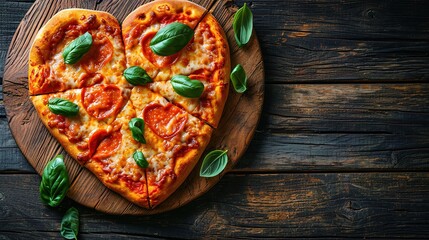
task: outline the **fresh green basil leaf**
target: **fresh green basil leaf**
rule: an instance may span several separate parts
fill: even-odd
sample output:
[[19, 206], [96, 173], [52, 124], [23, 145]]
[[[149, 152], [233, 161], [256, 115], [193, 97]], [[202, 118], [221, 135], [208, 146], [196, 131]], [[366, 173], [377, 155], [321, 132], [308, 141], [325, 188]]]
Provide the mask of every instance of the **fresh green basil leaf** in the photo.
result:
[[200, 176], [203, 177], [212, 177], [216, 176], [222, 172], [226, 166], [228, 162], [227, 150], [223, 151], [224, 150], [213, 150], [205, 156], [200, 171]]
[[149, 164], [148, 162], [141, 151], [136, 151], [135, 153], [134, 151], [133, 157], [136, 162], [137, 165], [142, 168], [146, 168], [150, 165]]
[[58, 206], [64, 198], [69, 188], [69, 179], [66, 167], [63, 160], [62, 154], [58, 155], [50, 161], [48, 163], [43, 171], [42, 178], [39, 190], [40, 190], [40, 196], [43, 203], [47, 204], [52, 207]]
[[52, 113], [60, 115], [69, 117], [77, 115], [79, 111], [79, 109], [78, 105], [74, 103], [64, 99], [58, 98], [53, 98], [48, 100], [48, 107], [49, 109]]
[[144, 144], [146, 143], [146, 141], [144, 137], [144, 128], [145, 124], [143, 119], [139, 118], [134, 118], [130, 120], [128, 125], [132, 133], [133, 138], [137, 141]]
[[197, 98], [201, 96], [204, 90], [204, 86], [202, 82], [197, 80], [191, 80], [189, 77], [181, 75], [174, 75], [170, 81], [173, 88], [175, 92], [182, 96], [189, 98]]
[[61, 224], [61, 228], [60, 232], [63, 237], [67, 239], [77, 239], [77, 237], [79, 229], [79, 213], [77, 209], [73, 207], [71, 207], [65, 214], [62, 219]]
[[249, 42], [250, 39], [252, 34], [253, 28], [253, 15], [251, 11], [247, 6], [245, 2], [244, 5], [235, 13], [233, 21], [233, 25], [234, 35], [237, 43], [239, 47], [241, 47]]
[[150, 47], [153, 52], [158, 55], [163, 56], [168, 56], [174, 54], [178, 52], [186, 46], [192, 38], [195, 32], [190, 27], [185, 24], [178, 22], [173, 22], [160, 29], [150, 42]]
[[67, 45], [63, 52], [63, 56], [65, 64], [73, 64], [77, 62], [81, 59], [84, 54], [88, 52], [92, 44], [93, 40], [91, 35], [88, 31], [86, 33], [80, 36]]
[[128, 82], [133, 85], [143, 85], [143, 84], [152, 82], [152, 80], [151, 78], [144, 69], [138, 66], [133, 66], [128, 68], [124, 71], [123, 75]]
[[247, 77], [243, 67], [239, 64], [235, 66], [230, 75], [230, 78], [233, 84], [233, 86], [236, 92], [241, 93], [245, 92], [247, 89]]

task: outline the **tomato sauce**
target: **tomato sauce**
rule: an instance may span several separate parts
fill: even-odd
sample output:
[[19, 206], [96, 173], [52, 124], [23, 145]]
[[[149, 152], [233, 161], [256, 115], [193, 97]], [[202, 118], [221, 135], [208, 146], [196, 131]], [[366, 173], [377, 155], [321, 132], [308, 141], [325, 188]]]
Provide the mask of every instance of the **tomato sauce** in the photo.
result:
[[[135, 181], [130, 177], [126, 175], [120, 175], [119, 177], [124, 183], [125, 181], [126, 186], [132, 191], [139, 194], [142, 194], [146, 192], [146, 184], [143, 182], [139, 181]], [[139, 180], [142, 176], [140, 174]]]

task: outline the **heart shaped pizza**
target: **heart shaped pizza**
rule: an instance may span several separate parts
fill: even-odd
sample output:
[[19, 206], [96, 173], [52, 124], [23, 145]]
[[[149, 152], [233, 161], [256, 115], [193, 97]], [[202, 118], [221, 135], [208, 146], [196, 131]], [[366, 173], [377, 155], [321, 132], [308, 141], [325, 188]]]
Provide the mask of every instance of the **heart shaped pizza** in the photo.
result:
[[230, 54], [227, 40], [222, 28], [213, 16], [200, 6], [187, 1], [167, 1], [152, 2], [141, 6], [131, 13], [120, 25], [114, 16], [104, 12], [81, 9], [68, 9], [59, 12], [48, 21], [38, 33], [30, 50], [29, 63], [29, 90], [30, 98], [42, 122], [70, 155], [97, 176], [103, 184], [139, 206], [153, 208], [160, 204], [181, 185], [199, 160], [209, 141], [213, 130], [217, 127], [228, 95], [230, 64]]

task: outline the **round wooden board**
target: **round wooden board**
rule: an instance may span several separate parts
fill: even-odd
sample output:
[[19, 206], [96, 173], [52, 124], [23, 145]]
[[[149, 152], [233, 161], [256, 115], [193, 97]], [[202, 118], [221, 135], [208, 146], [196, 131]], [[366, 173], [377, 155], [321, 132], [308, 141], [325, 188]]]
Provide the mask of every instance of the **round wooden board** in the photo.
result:
[[[6, 60], [3, 86], [4, 102], [9, 123], [12, 133], [23, 154], [40, 175], [47, 162], [55, 155], [61, 153], [65, 155], [65, 161], [71, 181], [71, 187], [68, 193], [68, 197], [85, 206], [110, 214], [146, 215], [164, 212], [170, 210], [175, 209], [202, 195], [218, 182], [222, 176], [207, 179], [199, 177], [200, 161], [181, 187], [164, 202], [153, 210], [149, 210], [136, 206], [107, 188], [91, 173], [66, 154], [60, 144], [52, 137], [39, 119], [35, 110], [29, 100], [27, 78], [29, 49], [38, 30], [57, 12], [63, 9], [75, 7], [100, 10], [109, 12], [122, 21], [133, 9], [149, 1], [128, 1], [114, 0], [104, 1], [96, 5], [96, 1], [75, 0], [61, 1], [37, 0], [27, 13], [17, 29], [10, 46]], [[247, 46], [239, 49], [234, 39], [232, 27], [233, 14], [238, 9], [228, 1], [200, 0], [195, 2], [210, 10], [223, 27], [227, 35], [231, 50], [232, 66], [241, 63], [248, 74], [248, 90], [243, 94], [236, 93], [231, 86], [229, 95], [219, 127], [215, 130], [210, 143], [203, 156], [209, 151], [215, 149], [228, 149], [229, 164], [222, 175], [231, 170], [238, 160], [244, 153], [254, 134], [261, 114], [264, 91], [264, 70], [261, 51], [255, 33]]]

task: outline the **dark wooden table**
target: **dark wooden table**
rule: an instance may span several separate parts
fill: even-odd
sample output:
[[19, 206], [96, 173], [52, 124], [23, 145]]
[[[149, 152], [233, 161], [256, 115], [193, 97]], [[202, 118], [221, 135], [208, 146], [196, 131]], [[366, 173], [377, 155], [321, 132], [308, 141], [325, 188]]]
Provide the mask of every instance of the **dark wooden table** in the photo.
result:
[[[207, 194], [185, 206], [173, 211], [153, 216], [132, 217], [107, 215], [81, 206], [68, 199], [58, 209], [49, 208], [40, 203], [38, 189], [40, 178], [22, 155], [10, 132], [3, 103], [0, 96], [0, 239], [37, 239], [60, 238], [59, 229], [62, 216], [69, 206], [76, 206], [81, 214], [80, 239], [196, 238], [259, 238], [264, 237], [283, 238], [287, 237], [326, 238], [427, 238], [429, 231], [429, 1], [299, 1], [256, 0], [249, 3], [254, 15], [255, 28], [263, 51], [266, 75], [265, 100], [261, 121], [251, 145], [237, 166], [230, 172]], [[34, 1], [28, 0], [1, 0], [0, 5], [0, 76], [3, 76], [4, 61], [12, 37], [19, 23]], [[226, 6], [233, 8], [243, 5], [244, 1], [225, 1]]]

